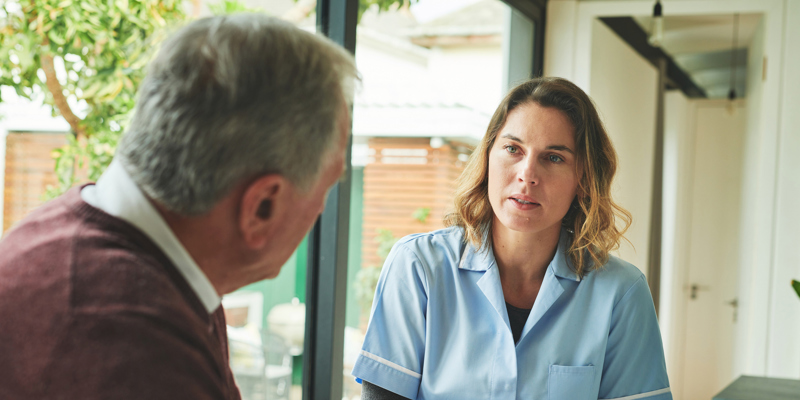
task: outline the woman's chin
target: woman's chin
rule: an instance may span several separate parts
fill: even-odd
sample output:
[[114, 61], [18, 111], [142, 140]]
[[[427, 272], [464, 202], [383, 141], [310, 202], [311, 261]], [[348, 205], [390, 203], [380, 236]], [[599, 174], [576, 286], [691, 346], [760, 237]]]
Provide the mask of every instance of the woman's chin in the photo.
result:
[[496, 218], [495, 222], [499, 221], [502, 228], [516, 233], [528, 233], [532, 234], [539, 233], [552, 229], [554, 231], [560, 231], [560, 221], [544, 221], [539, 218], [513, 216], [515, 217], [504, 218], [502, 219]]

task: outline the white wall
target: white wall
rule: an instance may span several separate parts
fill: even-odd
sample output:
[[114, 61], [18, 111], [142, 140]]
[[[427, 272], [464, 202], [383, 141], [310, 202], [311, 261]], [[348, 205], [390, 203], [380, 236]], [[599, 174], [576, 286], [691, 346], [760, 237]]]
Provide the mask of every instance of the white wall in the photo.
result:
[[797, 250], [800, 245], [800, 209], [798, 205], [800, 197], [800, 112], [800, 77], [797, 72], [800, 71], [800, 53], [797, 46], [800, 41], [800, 1], [787, 1], [784, 16], [784, 35], [781, 106], [779, 111], [780, 131], [778, 140], [777, 169], [777, 185], [775, 205], [775, 216], [774, 259], [772, 263], [774, 271], [771, 283], [771, 303], [767, 357], [769, 361], [767, 367], [767, 374], [800, 379], [800, 300], [788, 285], [791, 279], [800, 280], [800, 255]]
[[663, 202], [661, 296], [659, 319], [671, 387], [683, 387], [681, 369], [684, 359], [687, 299], [684, 288], [688, 278], [688, 254], [690, 243], [689, 237], [686, 233], [691, 227], [691, 217], [692, 175], [695, 151], [694, 140], [696, 107], [678, 90], [667, 92], [665, 99]]
[[657, 82], [657, 71], [601, 22], [594, 19], [592, 23], [592, 68], [591, 73], [592, 85], [589, 94], [595, 102], [618, 154], [619, 164], [612, 190], [613, 198], [633, 215], [633, 222], [626, 235], [631, 244], [623, 241], [618, 255], [646, 272], [647, 268], [652, 190], [652, 171], [654, 159]]
[[544, 76], [554, 76], [574, 80], [574, 58], [577, 16], [576, 18], [578, 2], [574, 0], [566, 0], [558, 1], [550, 0], [547, 6], [544, 43], [544, 58], [543, 62]]
[[796, 251], [800, 238], [797, 228], [800, 220], [795, 204], [800, 193], [797, 171], [800, 171], [800, 141], [797, 136], [800, 129], [800, 100], [796, 92], [800, 86], [796, 71], [800, 70], [800, 56], [795, 49], [800, 33], [800, 5], [795, 1], [779, 1], [774, 9], [768, 10], [752, 44], [748, 68], [748, 99], [754, 103], [749, 106], [744, 167], [742, 228], [740, 237], [741, 254], [739, 296], [741, 324], [738, 331], [737, 344], [739, 351], [734, 365], [736, 373], [800, 379], [800, 301], [789, 286], [790, 280], [800, 278], [800, 264]]
[[[739, 279], [739, 322], [736, 340], [739, 355], [734, 362], [734, 372], [741, 374], [747, 373], [754, 374], [765, 369], [765, 349], [767, 330], [767, 322], [768, 296], [755, 296], [754, 293], [769, 291], [769, 273], [756, 273], [752, 266], [755, 259], [755, 249], [760, 235], [756, 235], [757, 221], [755, 212], [741, 214], [740, 243], [753, 243], [749, 246], [741, 246], [740, 250]], [[758, 150], [761, 146], [760, 141], [761, 112], [763, 92], [763, 65], [766, 18], [762, 18], [751, 42], [748, 54], [747, 81], [746, 95], [748, 102], [745, 147], [751, 150], [745, 153], [743, 164], [743, 181], [755, 183], [758, 179]], [[743, 209], [756, 210], [759, 196], [765, 195], [744, 184], [742, 196]], [[763, 242], [769, 243], [769, 238]]]

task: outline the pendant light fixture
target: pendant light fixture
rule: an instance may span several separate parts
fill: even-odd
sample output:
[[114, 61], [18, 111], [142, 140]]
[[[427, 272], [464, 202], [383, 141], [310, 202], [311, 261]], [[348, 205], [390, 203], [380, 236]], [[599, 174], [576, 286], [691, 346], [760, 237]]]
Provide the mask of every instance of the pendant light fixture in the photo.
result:
[[736, 57], [738, 41], [738, 36], [739, 14], [735, 12], [733, 22], [733, 37], [730, 60], [731, 58], [730, 77], [730, 87], [728, 95], [728, 100], [729, 100], [727, 109], [729, 114], [733, 114], [735, 110], [735, 104], [734, 102], [737, 97], [735, 88], [736, 86]]
[[664, 29], [663, 26], [663, 19], [662, 6], [659, 0], [657, 0], [653, 8], [652, 21], [650, 35], [648, 39], [649, 44], [654, 47], [660, 47], [663, 40]]

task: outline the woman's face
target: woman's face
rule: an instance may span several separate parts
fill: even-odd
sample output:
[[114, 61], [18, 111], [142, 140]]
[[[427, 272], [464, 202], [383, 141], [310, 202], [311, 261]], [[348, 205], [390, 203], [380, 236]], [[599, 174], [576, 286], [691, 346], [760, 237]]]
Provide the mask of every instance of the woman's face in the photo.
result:
[[494, 223], [497, 228], [501, 226], [514, 231], [534, 233], [560, 230], [561, 222], [576, 195], [578, 181], [576, 151], [573, 125], [559, 109], [543, 107], [536, 103], [531, 102], [516, 107], [510, 112], [489, 153], [488, 174], [488, 197], [494, 213]]

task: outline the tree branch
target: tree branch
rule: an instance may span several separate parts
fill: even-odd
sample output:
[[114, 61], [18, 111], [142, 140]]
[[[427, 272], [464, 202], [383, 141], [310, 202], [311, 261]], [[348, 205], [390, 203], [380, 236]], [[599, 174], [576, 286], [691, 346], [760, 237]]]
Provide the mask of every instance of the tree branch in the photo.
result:
[[46, 86], [53, 96], [55, 105], [61, 114], [71, 127], [78, 138], [85, 135], [84, 129], [80, 127], [81, 119], [74, 114], [69, 105], [66, 98], [63, 93], [63, 89], [57, 78], [54, 66], [53, 56], [49, 54], [41, 54], [41, 65], [46, 78]]
[[192, 6], [193, 4], [192, 12], [191, 16], [194, 18], [198, 18], [201, 14], [202, 8], [202, 0], [192, 0]]

